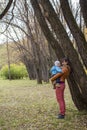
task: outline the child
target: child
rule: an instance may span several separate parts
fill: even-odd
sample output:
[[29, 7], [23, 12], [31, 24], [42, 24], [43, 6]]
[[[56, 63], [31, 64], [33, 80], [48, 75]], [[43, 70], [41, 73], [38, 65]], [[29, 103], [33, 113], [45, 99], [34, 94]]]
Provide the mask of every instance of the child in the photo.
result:
[[[62, 70], [60, 66], [60, 61], [55, 61], [54, 66], [52, 67], [50, 71], [51, 73], [51, 77], [58, 73], [62, 73]], [[55, 89], [55, 85], [59, 86], [58, 85], [59, 82], [60, 84], [60, 78], [58, 78], [52, 82], [53, 86], [54, 90]]]

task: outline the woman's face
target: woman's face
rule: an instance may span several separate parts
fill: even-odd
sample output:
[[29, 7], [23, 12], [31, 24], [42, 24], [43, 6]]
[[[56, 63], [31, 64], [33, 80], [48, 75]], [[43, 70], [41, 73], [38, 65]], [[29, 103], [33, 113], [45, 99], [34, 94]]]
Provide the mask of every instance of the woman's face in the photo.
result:
[[62, 63], [62, 65], [67, 65], [68, 63], [64, 60]]

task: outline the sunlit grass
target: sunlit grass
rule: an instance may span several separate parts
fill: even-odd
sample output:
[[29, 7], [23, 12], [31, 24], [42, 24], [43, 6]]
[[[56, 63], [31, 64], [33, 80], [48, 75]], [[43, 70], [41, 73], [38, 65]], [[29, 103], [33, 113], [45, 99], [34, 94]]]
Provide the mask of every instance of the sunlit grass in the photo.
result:
[[37, 83], [34, 79], [34, 82], [27, 79], [25, 80], [16, 80], [12, 81], [4, 80], [0, 80], [0, 129], [3, 130], [87, 130], [87, 117], [86, 113], [82, 113], [78, 112], [72, 101], [67, 85], [65, 93], [66, 107], [66, 117], [64, 120], [60, 120], [56, 119], [56, 118], [58, 111], [58, 106], [55, 97], [55, 93], [53, 89], [52, 88], [51, 84], [42, 83], [44, 84], [42, 85], [37, 85]]

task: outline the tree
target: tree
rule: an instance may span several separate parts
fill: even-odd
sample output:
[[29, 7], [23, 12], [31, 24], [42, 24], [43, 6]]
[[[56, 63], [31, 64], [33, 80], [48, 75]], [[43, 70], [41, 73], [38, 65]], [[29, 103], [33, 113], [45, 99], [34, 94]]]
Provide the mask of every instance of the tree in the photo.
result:
[[82, 11], [83, 16], [86, 26], [87, 29], [87, 0], [80, 0], [81, 11]]
[[[48, 1], [44, 0], [38, 0], [40, 1], [35, 0], [31, 0], [31, 3], [33, 7], [34, 11], [39, 23], [44, 34], [47, 39], [49, 44], [54, 48], [56, 55], [57, 53], [58, 58], [60, 58], [64, 56], [67, 56], [69, 58], [71, 65], [72, 71], [70, 76], [68, 80], [69, 85], [73, 100], [75, 104], [79, 110], [87, 110], [87, 77], [83, 67], [83, 65], [79, 57], [79, 55], [75, 48], [74, 48], [73, 44], [69, 38], [61, 22], [57, 16], [52, 5], [49, 0]], [[80, 33], [77, 37], [74, 33], [72, 33], [75, 38], [77, 40], [79, 35], [80, 38], [80, 42], [81, 44], [81, 40], [84, 39], [83, 41], [85, 41], [83, 46], [86, 46], [82, 48], [86, 49], [84, 48], [87, 46], [87, 44], [81, 31], [80, 30], [81, 35], [80, 37]], [[69, 24], [71, 24], [71, 20], [70, 18], [70, 23], [68, 19], [67, 23], [69, 27], [71, 30], [71, 31], [75, 29], [70, 25], [70, 27]], [[69, 15], [69, 16], [67, 15], [66, 17], [72, 18], [72, 12], [69, 10], [68, 11]], [[87, 61], [87, 59], [85, 64], [84, 61], [80, 52], [81, 52], [79, 49], [80, 53], [79, 51], [82, 61], [83, 59], [84, 66], [86, 66]], [[85, 49], [85, 52], [83, 52], [83, 56], [84, 54], [86, 58], [87, 56], [87, 52]], [[51, 36], [52, 36], [55, 42], [50, 42]], [[49, 25], [50, 25], [54, 33], [53, 34], [49, 28]], [[68, 9], [69, 9], [69, 6], [67, 2], [66, 4], [68, 7]], [[78, 41], [76, 40], [76, 41], [77, 47], [78, 45]], [[62, 2], [64, 4], [65, 1], [61, 1], [61, 0], [59, 1]], [[78, 26], [76, 29], [77, 33], [78, 31]], [[58, 50], [59, 52], [61, 49], [61, 51], [58, 55]], [[76, 26], [75, 19], [74, 21], [74, 22]], [[54, 37], [55, 34], [55, 39]], [[63, 13], [64, 15], [64, 12]]]
[[[17, 47], [20, 52], [20, 56], [22, 61], [25, 65], [28, 71], [29, 77], [32, 79], [34, 79], [36, 78], [38, 83], [42, 83], [42, 80], [46, 82], [48, 82], [49, 78], [49, 62], [48, 64], [49, 58], [49, 54], [48, 45], [44, 48], [45, 44], [46, 46], [46, 41], [40, 28], [35, 16], [34, 15], [34, 11], [33, 13], [32, 8], [29, 9], [30, 6], [27, 0], [23, 1], [25, 2], [21, 1], [16, 1], [18, 2], [15, 8], [17, 12], [14, 16], [14, 20], [12, 21], [11, 22], [9, 28], [10, 26], [13, 30], [17, 38], [17, 42], [11, 35], [11, 31], [9, 32], [11, 40], [16, 44], [16, 48], [17, 50]], [[25, 38], [22, 39], [24, 40], [20, 40], [20, 39], [17, 32], [18, 31], [21, 35], [23, 38], [23, 33], [25, 37]], [[5, 20], [3, 20], [3, 22], [9, 24], [9, 22]], [[15, 27], [16, 29], [17, 27], [17, 31], [16, 31]], [[18, 29], [20, 30], [19, 32]], [[34, 78], [33, 77], [34, 75]]]

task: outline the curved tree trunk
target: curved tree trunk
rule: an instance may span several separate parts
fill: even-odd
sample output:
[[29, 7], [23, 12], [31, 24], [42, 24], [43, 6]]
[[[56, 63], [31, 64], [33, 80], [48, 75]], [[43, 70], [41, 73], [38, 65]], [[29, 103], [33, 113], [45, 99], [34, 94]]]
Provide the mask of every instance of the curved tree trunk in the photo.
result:
[[[72, 68], [75, 73], [75, 77], [77, 81], [80, 86], [81, 90], [83, 94], [83, 96], [85, 99], [87, 103], [87, 97], [85, 96], [84, 95], [87, 95], [87, 87], [84, 86], [87, 86], [87, 77], [82, 65], [79, 59], [78, 55], [71, 42], [67, 34], [62, 25], [55, 12], [50, 2], [45, 0], [42, 0], [41, 3], [43, 8], [48, 14], [48, 16], [46, 17], [55, 33], [58, 38], [60, 42], [61, 47], [65, 55], [68, 56], [72, 64]], [[80, 69], [80, 73], [79, 71]]]
[[[85, 106], [87, 105], [87, 95], [86, 97], [87, 93], [87, 87], [84, 86], [87, 86], [87, 82], [85, 81], [87, 81], [85, 73], [81, 64], [79, 60], [78, 54], [77, 54], [72, 45], [72, 44], [69, 39], [65, 31], [62, 26], [61, 24], [60, 26], [60, 22], [56, 16], [57, 23], [56, 21], [55, 23], [55, 15], [51, 14], [55, 11], [52, 9], [53, 10], [48, 9], [49, 1], [47, 1], [43, 0], [44, 5], [42, 5], [42, 7], [47, 5], [46, 4], [48, 3], [47, 8], [44, 9], [47, 9], [47, 16], [50, 17], [49, 20], [53, 29], [61, 42], [61, 47], [60, 49], [60, 44], [59, 44], [60, 42], [59, 41], [53, 42], [53, 40], [51, 42], [51, 35], [53, 39], [55, 39], [54, 38], [48, 27], [44, 18], [42, 14], [38, 3], [37, 0], [31, 0], [31, 3], [34, 9], [35, 13], [36, 16], [38, 20], [42, 30], [44, 34], [47, 39], [49, 44], [51, 44], [51, 45], [54, 49], [56, 53], [56, 54], [60, 54], [56, 56], [58, 56], [58, 58], [60, 58], [64, 56], [64, 52], [66, 56], [69, 56], [69, 58], [72, 64], [75, 75], [74, 78], [72, 75], [70, 79], [69, 77], [69, 82], [72, 93], [70, 94], [73, 94], [75, 90], [73, 89], [73, 85], [75, 85], [77, 89], [79, 94], [79, 96], [78, 98], [77, 95], [75, 101], [73, 97], [73, 99], [76, 105], [77, 107], [78, 105], [79, 110], [86, 110], [86, 107], [84, 107]], [[79, 89], [78, 90], [78, 85], [76, 84], [80, 84], [81, 82], [81, 85], [80, 86], [83, 92], [81, 95], [81, 93]], [[79, 97], [84, 100], [81, 100], [80, 102], [83, 102], [81, 103], [79, 103], [79, 101]], [[63, 51], [60, 52], [61, 49], [62, 48]], [[79, 104], [84, 104], [83, 106], [83, 107], [81, 105]], [[81, 70], [81, 71], [80, 73], [79, 70], [80, 68]], [[53, 22], [53, 26], [52, 23], [50, 22]], [[85, 80], [82, 82], [80, 81]], [[60, 55], [61, 53], [63, 55]], [[59, 25], [59, 29], [58, 27]], [[79, 73], [78, 75], [78, 71]], [[84, 80], [83, 78], [84, 76]], [[50, 11], [52, 12], [49, 12]], [[52, 18], [52, 21], [51, 20]], [[72, 82], [73, 81], [75, 82]]]

